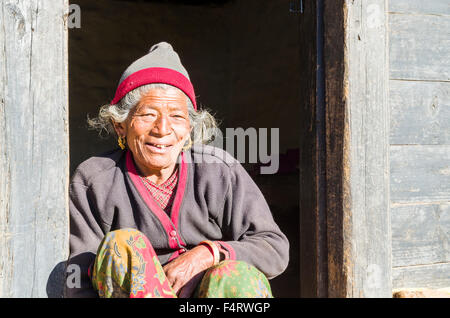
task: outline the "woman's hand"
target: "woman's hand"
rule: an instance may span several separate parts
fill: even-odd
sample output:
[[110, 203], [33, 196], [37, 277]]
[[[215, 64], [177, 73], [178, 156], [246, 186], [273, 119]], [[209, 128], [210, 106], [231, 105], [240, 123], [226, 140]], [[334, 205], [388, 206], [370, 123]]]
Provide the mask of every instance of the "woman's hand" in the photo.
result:
[[[163, 267], [165, 273], [174, 292], [178, 295], [182, 287], [184, 287], [193, 278], [189, 288], [190, 294], [194, 289], [193, 282], [199, 283], [199, 277], [197, 275], [211, 267], [213, 264], [213, 256], [209, 249], [206, 246], [200, 245], [181, 255]], [[182, 293], [186, 298], [186, 291]]]

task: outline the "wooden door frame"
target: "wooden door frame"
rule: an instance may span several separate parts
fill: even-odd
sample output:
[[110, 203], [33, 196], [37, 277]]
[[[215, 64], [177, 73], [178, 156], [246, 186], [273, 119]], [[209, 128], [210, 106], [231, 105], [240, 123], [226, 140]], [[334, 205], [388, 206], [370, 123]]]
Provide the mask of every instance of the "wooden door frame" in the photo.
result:
[[0, 3], [0, 47], [0, 145], [0, 297], [42, 297], [53, 296], [62, 290], [62, 264], [67, 259], [69, 248], [69, 145], [68, 122], [68, 29], [67, 22], [69, 1], [7, 0]]
[[301, 49], [300, 55], [304, 79], [300, 86], [302, 91], [302, 105], [300, 159], [300, 261], [301, 297], [391, 297], [391, 241], [389, 203], [389, 130], [388, 73], [387, 0], [341, 0], [337, 1], [305, 0], [303, 13], [299, 19], [301, 31], [300, 43]]

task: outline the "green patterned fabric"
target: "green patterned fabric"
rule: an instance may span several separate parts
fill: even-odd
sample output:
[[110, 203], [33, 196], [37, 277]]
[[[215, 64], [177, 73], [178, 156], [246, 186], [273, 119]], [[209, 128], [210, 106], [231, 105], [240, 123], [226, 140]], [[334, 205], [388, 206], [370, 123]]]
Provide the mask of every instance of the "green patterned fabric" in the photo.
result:
[[197, 289], [194, 297], [203, 298], [272, 298], [270, 285], [265, 275], [258, 270], [253, 266], [241, 261], [228, 260], [221, 262], [207, 271]]
[[[91, 277], [94, 288], [102, 298], [128, 297], [133, 298], [172, 298], [176, 297], [165, 275], [161, 265], [150, 243], [144, 234], [134, 229], [123, 229], [108, 233], [100, 244], [92, 270]], [[264, 274], [254, 267], [242, 261], [226, 260], [207, 270], [203, 278], [194, 293], [193, 297], [200, 298], [264, 298], [273, 297], [271, 292], [270, 285]]]

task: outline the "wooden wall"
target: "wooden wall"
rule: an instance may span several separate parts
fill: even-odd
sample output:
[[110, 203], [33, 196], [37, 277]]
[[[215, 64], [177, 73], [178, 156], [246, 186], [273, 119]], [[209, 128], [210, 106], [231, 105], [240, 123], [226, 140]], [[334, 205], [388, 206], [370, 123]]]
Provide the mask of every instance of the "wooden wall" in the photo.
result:
[[390, 80], [389, 84], [390, 104], [390, 203], [392, 226], [392, 276], [393, 288], [424, 287], [438, 288], [450, 286], [450, 79], [450, 2], [446, 0], [389, 0]]
[[2, 0], [0, 4], [0, 183], [0, 297], [43, 297], [56, 295], [62, 286], [62, 271], [61, 262], [67, 258], [68, 250], [68, 153], [67, 34], [66, 18], [68, 11], [68, 1], [40, 0]]

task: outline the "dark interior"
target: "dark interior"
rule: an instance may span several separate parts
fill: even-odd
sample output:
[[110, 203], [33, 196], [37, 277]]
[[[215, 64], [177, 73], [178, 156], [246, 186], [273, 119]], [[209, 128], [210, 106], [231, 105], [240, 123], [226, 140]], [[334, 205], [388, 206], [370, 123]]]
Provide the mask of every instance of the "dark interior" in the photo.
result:
[[163, 41], [171, 42], [189, 73], [198, 98], [199, 105], [212, 111], [220, 122], [222, 132], [227, 128], [280, 128], [280, 168], [276, 174], [266, 175], [260, 174], [257, 163], [244, 165], [264, 194], [276, 221], [290, 241], [290, 262], [286, 271], [271, 281], [274, 297], [300, 297], [299, 232], [299, 169], [298, 165], [300, 137], [300, 88], [301, 78], [298, 15], [290, 11], [290, 0], [263, 1], [259, 0], [171, 1], [93, 0], [76, 0], [81, 9], [81, 29], [69, 29], [70, 117], [70, 156], [71, 172], [84, 160], [91, 156], [118, 146], [114, 138], [100, 137], [96, 131], [87, 130], [86, 116], [95, 117], [100, 106], [111, 101], [121, 74], [130, 63], [145, 54], [153, 44]]

